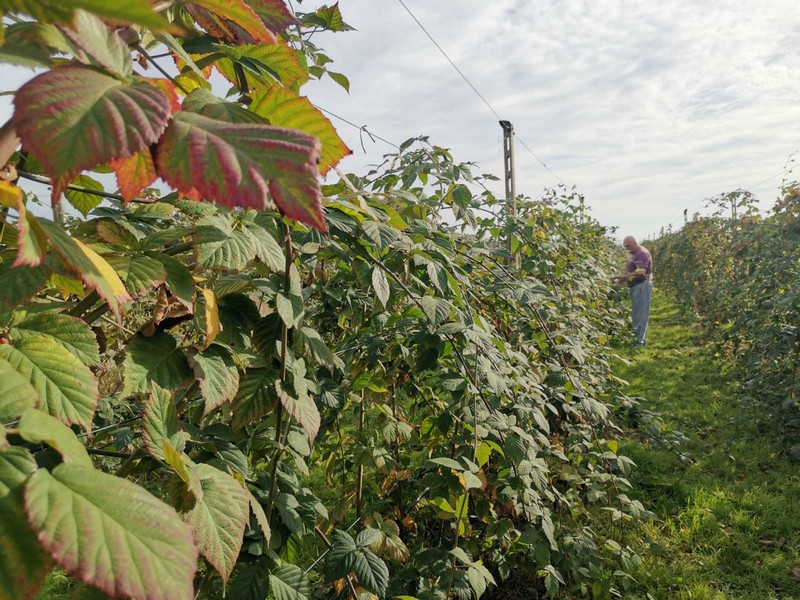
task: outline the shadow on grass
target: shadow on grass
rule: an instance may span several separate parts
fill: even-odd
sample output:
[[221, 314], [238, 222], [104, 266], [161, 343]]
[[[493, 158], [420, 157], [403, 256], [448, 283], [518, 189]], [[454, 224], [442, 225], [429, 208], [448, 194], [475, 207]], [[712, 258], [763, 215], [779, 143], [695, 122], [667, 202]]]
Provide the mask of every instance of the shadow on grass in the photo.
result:
[[756, 418], [744, 418], [735, 396], [735, 382], [730, 381], [714, 357], [712, 348], [703, 343], [700, 330], [661, 294], [655, 294], [648, 345], [645, 349], [620, 351], [630, 364], [618, 366], [617, 373], [632, 384], [628, 395], [641, 397], [642, 407], [660, 412], [664, 422], [688, 436], [681, 450], [692, 460], [683, 462], [675, 451], [656, 449], [631, 438], [620, 449], [639, 465], [631, 477], [635, 497], [657, 516], [638, 534], [646, 556], [634, 598], [713, 600], [770, 600], [800, 598], [800, 466], [781, 455], [778, 447]]

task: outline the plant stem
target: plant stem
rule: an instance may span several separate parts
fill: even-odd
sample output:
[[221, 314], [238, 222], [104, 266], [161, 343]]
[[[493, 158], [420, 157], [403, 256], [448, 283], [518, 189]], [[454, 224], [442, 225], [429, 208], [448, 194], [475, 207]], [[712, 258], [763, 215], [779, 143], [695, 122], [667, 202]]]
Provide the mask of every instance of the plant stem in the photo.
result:
[[130, 459], [133, 454], [106, 450], [91, 448], [86, 448], [87, 453], [91, 455], [95, 455], [111, 457]]
[[[363, 463], [358, 466], [357, 485], [356, 510], [356, 515], [359, 520], [362, 517], [363, 499], [363, 484], [364, 468]], [[361, 391], [361, 398], [359, 420], [359, 437], [363, 437], [363, 432], [365, 421], [365, 394], [363, 388]]]
[[[274, 498], [276, 486], [277, 470], [282, 454], [281, 448], [283, 428], [283, 405], [279, 398], [277, 406], [275, 434], [276, 450], [272, 461], [270, 477], [269, 492], [267, 502], [266, 513], [269, 519], [274, 503]], [[284, 224], [286, 249], [285, 256], [285, 269], [283, 286], [284, 292], [288, 295], [291, 286], [290, 275], [293, 262], [293, 253], [291, 232], [288, 226]], [[282, 328], [282, 348], [280, 381], [282, 386], [286, 384], [287, 362], [287, 349], [289, 338], [288, 325], [284, 322]], [[286, 426], [288, 432], [288, 420]]]

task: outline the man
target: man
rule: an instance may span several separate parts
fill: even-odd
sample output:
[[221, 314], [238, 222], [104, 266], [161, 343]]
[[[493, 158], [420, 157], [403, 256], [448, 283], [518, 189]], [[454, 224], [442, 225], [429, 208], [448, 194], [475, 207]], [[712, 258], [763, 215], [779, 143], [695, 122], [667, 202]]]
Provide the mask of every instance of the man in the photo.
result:
[[626, 262], [625, 273], [616, 278], [618, 284], [623, 282], [629, 287], [632, 305], [632, 322], [636, 346], [645, 346], [649, 319], [649, 315], [652, 292], [652, 258], [650, 252], [644, 247], [639, 245], [633, 236], [627, 236], [623, 241], [623, 245], [630, 255], [630, 259]]

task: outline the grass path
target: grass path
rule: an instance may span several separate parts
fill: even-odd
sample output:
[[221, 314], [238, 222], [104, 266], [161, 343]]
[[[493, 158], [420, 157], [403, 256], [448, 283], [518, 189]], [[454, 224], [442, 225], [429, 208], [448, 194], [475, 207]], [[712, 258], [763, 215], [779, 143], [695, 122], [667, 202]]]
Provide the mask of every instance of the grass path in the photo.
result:
[[660, 412], [667, 424], [688, 436], [681, 448], [692, 460], [683, 462], [675, 451], [656, 448], [628, 439], [621, 449], [639, 465], [632, 478], [635, 489], [632, 496], [643, 502], [656, 518], [645, 526], [640, 542], [649, 548], [639, 577], [640, 585], [635, 597], [656, 599], [731, 600], [800, 599], [800, 466], [782, 455], [770, 431], [753, 419], [745, 417], [734, 396], [735, 385], [713, 358], [713, 349], [703, 343], [696, 324], [683, 318], [665, 297], [656, 292], [647, 349], [625, 353], [632, 363], [619, 366], [618, 374], [631, 383], [630, 396], [641, 396], [643, 407]]

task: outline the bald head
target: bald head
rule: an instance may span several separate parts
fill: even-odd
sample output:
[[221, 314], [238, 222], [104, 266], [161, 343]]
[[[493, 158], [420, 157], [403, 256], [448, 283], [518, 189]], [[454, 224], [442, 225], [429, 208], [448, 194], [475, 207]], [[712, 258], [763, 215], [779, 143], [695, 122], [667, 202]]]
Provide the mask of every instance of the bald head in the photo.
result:
[[632, 236], [626, 236], [623, 241], [623, 245], [626, 250], [632, 254], [639, 250], [640, 247], [636, 240], [636, 238]]

